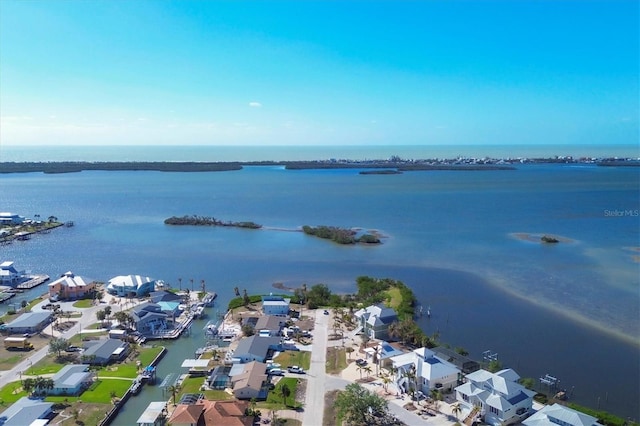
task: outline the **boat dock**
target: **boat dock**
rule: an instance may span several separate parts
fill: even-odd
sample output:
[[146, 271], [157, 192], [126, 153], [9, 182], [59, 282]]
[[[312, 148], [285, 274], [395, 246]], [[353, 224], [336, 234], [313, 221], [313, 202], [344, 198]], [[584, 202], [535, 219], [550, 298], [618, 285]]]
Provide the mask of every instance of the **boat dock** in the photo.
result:
[[30, 289], [42, 284], [49, 280], [51, 278], [47, 275], [32, 275], [34, 276], [30, 276], [28, 280], [21, 283], [16, 286], [17, 289]]

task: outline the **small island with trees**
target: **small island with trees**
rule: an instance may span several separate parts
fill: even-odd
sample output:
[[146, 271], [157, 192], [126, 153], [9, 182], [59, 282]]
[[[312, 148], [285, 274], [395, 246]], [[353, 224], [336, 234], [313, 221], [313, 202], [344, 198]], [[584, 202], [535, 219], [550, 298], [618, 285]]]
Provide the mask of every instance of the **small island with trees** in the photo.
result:
[[181, 217], [173, 216], [169, 218], [165, 219], [164, 223], [168, 225], [180, 225], [203, 226], [212, 226], [235, 227], [251, 229], [259, 229], [263, 226], [250, 221], [242, 221], [238, 222], [228, 221], [222, 221], [212, 217], [192, 215], [190, 216], [186, 215]]
[[358, 234], [354, 229], [342, 228], [331, 226], [324, 226], [312, 227], [307, 225], [303, 225], [302, 230], [305, 234], [314, 236], [325, 239], [329, 239], [340, 244], [354, 244], [358, 243], [373, 244], [380, 244], [382, 240], [377, 236], [372, 234], [366, 233], [358, 236]]

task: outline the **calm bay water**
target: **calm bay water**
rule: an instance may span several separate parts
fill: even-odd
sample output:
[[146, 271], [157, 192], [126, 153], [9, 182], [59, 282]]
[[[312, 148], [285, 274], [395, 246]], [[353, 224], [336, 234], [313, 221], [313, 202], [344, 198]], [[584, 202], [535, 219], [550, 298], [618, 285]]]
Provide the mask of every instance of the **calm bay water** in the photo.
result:
[[[0, 210], [72, 221], [77, 225], [0, 248], [0, 260], [14, 260], [17, 267], [56, 276], [68, 270], [103, 281], [120, 274], [144, 274], [188, 287], [204, 279], [208, 289], [219, 292], [219, 306], [226, 306], [235, 286], [254, 292], [271, 291], [274, 281], [293, 285], [325, 283], [335, 292], [353, 292], [357, 275], [397, 278], [411, 286], [422, 304], [431, 307], [432, 319], [421, 318], [421, 324], [428, 333], [439, 332], [443, 342], [466, 348], [477, 359], [486, 350], [497, 352], [503, 364], [514, 368], [523, 376], [536, 378], [548, 373], [558, 377], [577, 402], [638, 418], [640, 364], [639, 287], [638, 271], [639, 219], [633, 212], [640, 208], [639, 168], [604, 168], [588, 165], [527, 165], [512, 171], [462, 172], [415, 172], [398, 175], [359, 175], [357, 170], [321, 170], [287, 171], [280, 167], [247, 167], [241, 171], [208, 173], [90, 172], [56, 175], [30, 174], [0, 176]], [[383, 245], [372, 247], [343, 247], [289, 231], [305, 224], [322, 224], [380, 230], [385, 236]], [[257, 231], [235, 229], [174, 227], [163, 225], [165, 217], [187, 214], [208, 215], [224, 220], [252, 220], [267, 227]], [[558, 245], [544, 245], [515, 238], [514, 233], [553, 234], [571, 239]], [[202, 340], [194, 335], [192, 345], [171, 344], [171, 357], [189, 357]], [[115, 424], [132, 424], [147, 404], [128, 407]], [[145, 159], [162, 161], [178, 154], [163, 149], [149, 152]], [[132, 160], [137, 154], [121, 149], [120, 158], [89, 158], [85, 149], [82, 160]], [[158, 391], [145, 391], [138, 399], [158, 398]], [[405, 155], [388, 147], [389, 153], [407, 158], [431, 157]], [[188, 160], [231, 161], [200, 156]], [[3, 147], [0, 160], [10, 162]], [[593, 371], [603, 371], [595, 381]]]

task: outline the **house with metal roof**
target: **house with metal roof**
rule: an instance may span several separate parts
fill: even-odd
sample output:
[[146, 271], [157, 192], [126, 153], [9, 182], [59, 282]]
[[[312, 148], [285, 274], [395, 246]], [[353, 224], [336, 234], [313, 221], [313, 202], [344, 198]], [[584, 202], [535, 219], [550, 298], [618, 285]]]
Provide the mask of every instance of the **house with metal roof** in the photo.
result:
[[[436, 356], [434, 352], [426, 348], [422, 347], [411, 352], [396, 356], [391, 359], [391, 364], [396, 368], [396, 372], [395, 382], [398, 388], [405, 392], [409, 392], [413, 387], [427, 395], [434, 389], [443, 390], [451, 390], [460, 383], [462, 377], [461, 371], [452, 364]], [[410, 372], [415, 375], [412, 379]]]
[[40, 422], [40, 424], [46, 424], [46, 420], [50, 419], [53, 415], [52, 408], [54, 404], [49, 402], [45, 402], [40, 399], [32, 399], [26, 396], [21, 398], [6, 409], [0, 416], [0, 425], [5, 426], [22, 426], [34, 424], [37, 424], [39, 420], [45, 421], [44, 423]]
[[288, 316], [290, 308], [290, 298], [285, 298], [281, 296], [268, 295], [262, 296], [262, 310], [265, 315]]
[[117, 276], [110, 279], [106, 288], [106, 289], [110, 294], [122, 297], [142, 297], [147, 295], [155, 289], [156, 281], [149, 277], [145, 277], [138, 275], [129, 275], [125, 276]]
[[85, 350], [82, 356], [83, 362], [86, 362], [92, 365], [104, 365], [113, 362], [120, 361], [126, 358], [130, 350], [130, 346], [129, 343], [121, 340], [108, 338], [93, 341], [85, 342], [84, 346]]
[[465, 374], [469, 374], [480, 369], [480, 366], [478, 362], [473, 360], [450, 349], [442, 346], [438, 346], [440, 347], [433, 348], [433, 350], [437, 356], [453, 364]]
[[48, 284], [49, 297], [55, 300], [75, 300], [90, 297], [96, 289], [97, 283], [93, 280], [77, 275], [70, 271], [63, 273], [60, 278]]
[[484, 422], [493, 425], [503, 425], [521, 422], [532, 413], [533, 396], [537, 393], [526, 388], [517, 382], [520, 377], [513, 369], [507, 369], [494, 373], [481, 369], [466, 376], [467, 382], [455, 388], [457, 401], [466, 409], [472, 410], [474, 406], [481, 406], [480, 415]]
[[9, 323], [3, 326], [3, 329], [11, 334], [21, 333], [37, 333], [43, 330], [46, 326], [52, 322], [53, 316], [51, 312], [27, 312], [29, 313], [24, 313]]
[[163, 331], [167, 329], [167, 320], [170, 319], [169, 315], [165, 312], [163, 312], [162, 308], [159, 304], [150, 302], [144, 302], [134, 308], [131, 314], [134, 323], [134, 327], [138, 332], [148, 335]]
[[270, 352], [282, 349], [281, 348], [281, 339], [277, 337], [265, 337], [256, 335], [240, 339], [231, 359], [235, 363], [247, 363], [253, 361], [263, 362], [267, 359]]
[[247, 400], [253, 398], [260, 399], [264, 399], [267, 395], [267, 391], [264, 386], [264, 384], [267, 379], [266, 368], [266, 364], [254, 361], [243, 365], [243, 373], [231, 376], [232, 387], [235, 398]]
[[136, 422], [137, 426], [162, 426], [166, 424], [167, 407], [167, 402], [161, 401], [154, 401], [149, 404], [145, 410], [141, 415]]
[[21, 224], [25, 222], [26, 218], [17, 214], [9, 212], [0, 212], [0, 225], [17, 225]]
[[602, 424], [597, 421], [598, 419], [594, 417], [565, 406], [556, 403], [552, 405], [546, 405], [530, 417], [522, 422], [525, 426], [602, 426]]
[[73, 396], [78, 395], [92, 385], [94, 374], [88, 371], [90, 365], [86, 364], [81, 364], [75, 365], [73, 364], [64, 366], [58, 373], [56, 373], [52, 378], [54, 385], [53, 389], [47, 391], [47, 395], [69, 395]]
[[15, 268], [13, 261], [5, 261], [0, 264], [0, 285], [10, 286], [14, 287], [19, 284], [25, 279], [26, 275], [26, 271], [20, 271]]
[[398, 320], [396, 311], [391, 308], [386, 307], [382, 304], [377, 304], [366, 307], [355, 312], [354, 315], [357, 320], [363, 332], [371, 339], [388, 340], [390, 336], [389, 337], [388, 329], [390, 324]]

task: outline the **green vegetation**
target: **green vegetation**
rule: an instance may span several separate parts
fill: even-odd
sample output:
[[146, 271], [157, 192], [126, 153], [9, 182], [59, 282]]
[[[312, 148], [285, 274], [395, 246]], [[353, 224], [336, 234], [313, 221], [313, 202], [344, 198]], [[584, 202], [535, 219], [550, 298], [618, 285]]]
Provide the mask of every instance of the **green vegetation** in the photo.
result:
[[218, 220], [213, 217], [199, 216], [195, 215], [189, 216], [186, 215], [182, 217], [173, 216], [164, 220], [164, 223], [168, 225], [180, 225], [203, 226], [217, 226], [236, 227], [252, 229], [259, 229], [263, 226], [249, 221], [233, 222], [229, 221], [225, 222]]
[[274, 362], [281, 364], [281, 368], [285, 369], [290, 366], [299, 366], [306, 370], [310, 369], [311, 356], [311, 352], [305, 351], [288, 351], [280, 353], [275, 359], [274, 357]]
[[305, 225], [301, 228], [305, 234], [331, 240], [339, 244], [353, 244], [357, 243], [378, 244], [381, 242], [379, 238], [374, 235], [369, 234], [365, 234], [359, 237], [356, 236], [357, 232], [351, 229], [335, 227], [333, 226], [323, 226], [313, 227]]
[[283, 377], [278, 382], [273, 390], [269, 392], [265, 406], [267, 408], [277, 409], [294, 408], [301, 408], [302, 404], [294, 400], [299, 379], [287, 377]]
[[74, 303], [73, 302], [73, 307], [78, 308], [89, 308], [93, 306], [93, 299], [81, 299], [83, 300], [79, 300]]
[[327, 349], [326, 372], [329, 374], [338, 374], [342, 371], [348, 366], [346, 354], [346, 350], [344, 348], [330, 347]]
[[629, 421], [609, 413], [605, 411], [602, 411], [586, 407], [573, 403], [569, 403], [568, 406], [573, 409], [592, 416], [597, 418], [599, 422], [606, 426], [625, 426], [638, 425], [638, 423], [636, 422]]
[[[335, 404], [339, 415], [348, 423], [352, 425], [360, 425], [381, 424], [390, 425], [397, 424], [388, 413], [387, 402], [384, 398], [374, 393], [367, 390], [358, 384], [353, 383], [346, 386], [345, 390], [338, 393], [336, 397]], [[380, 419], [385, 419], [385, 421], [380, 421]]]

